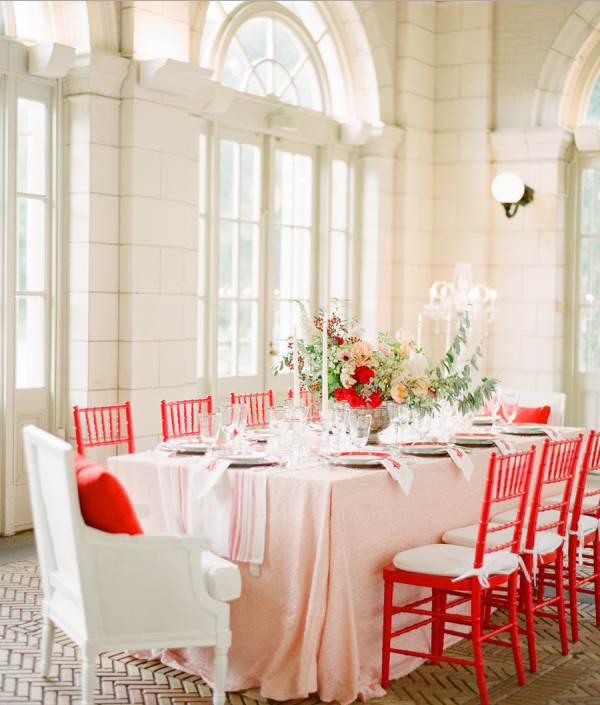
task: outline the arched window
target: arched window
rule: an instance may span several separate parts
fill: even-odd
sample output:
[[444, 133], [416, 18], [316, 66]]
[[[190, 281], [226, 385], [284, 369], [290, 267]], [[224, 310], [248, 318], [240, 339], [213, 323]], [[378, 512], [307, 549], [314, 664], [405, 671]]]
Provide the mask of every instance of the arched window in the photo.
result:
[[254, 3], [222, 0], [213, 0], [209, 5], [204, 24], [200, 54], [200, 65], [215, 70], [216, 78], [226, 85], [254, 95], [277, 97], [283, 102], [317, 111], [344, 122], [352, 118], [353, 104], [346, 67], [349, 63], [341, 59], [341, 43], [336, 37], [324, 12], [311, 0]]
[[0, 34], [5, 34], [27, 44], [45, 41], [52, 41], [74, 46], [78, 52], [89, 51], [90, 43], [87, 4], [84, 0], [74, 0], [67, 2], [46, 2], [42, 0], [7, 0], [0, 3]]
[[260, 96], [274, 96], [280, 98], [283, 102], [318, 111], [323, 111], [323, 100], [320, 83], [313, 63], [302, 43], [292, 30], [281, 21], [267, 16], [257, 16], [241, 25], [229, 44], [222, 68], [222, 83], [238, 90]]

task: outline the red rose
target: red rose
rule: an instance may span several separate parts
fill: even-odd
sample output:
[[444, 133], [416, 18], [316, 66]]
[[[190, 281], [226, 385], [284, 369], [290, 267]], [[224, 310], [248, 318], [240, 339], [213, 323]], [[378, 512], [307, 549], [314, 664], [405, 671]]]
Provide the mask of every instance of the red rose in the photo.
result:
[[334, 396], [337, 401], [344, 401], [347, 399], [349, 390], [347, 390], [342, 387], [339, 387], [334, 390]]
[[340, 337], [336, 337], [336, 339], [338, 343], [340, 346], [344, 345], [344, 339]]
[[371, 408], [375, 408], [379, 407], [382, 403], [382, 401], [381, 394], [377, 391], [370, 396], [370, 397], [368, 401], [368, 406]]
[[427, 393], [430, 397], [434, 398], [437, 396], [435, 391], [433, 389], [429, 388], [427, 391]]
[[375, 375], [373, 370], [365, 366], [357, 366], [353, 375], [359, 384], [368, 384]]
[[366, 406], [366, 402], [357, 392], [355, 387], [352, 387], [348, 392], [347, 400], [351, 408], [357, 408]]

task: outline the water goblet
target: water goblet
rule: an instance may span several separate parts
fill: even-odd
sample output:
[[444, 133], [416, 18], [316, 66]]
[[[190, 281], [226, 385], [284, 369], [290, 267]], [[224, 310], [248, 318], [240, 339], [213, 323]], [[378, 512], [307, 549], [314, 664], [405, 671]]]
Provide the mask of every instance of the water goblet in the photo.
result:
[[349, 419], [350, 436], [353, 447], [362, 448], [367, 445], [369, 438], [372, 420], [372, 416], [369, 414], [350, 414]]
[[496, 425], [497, 421], [498, 413], [502, 404], [502, 396], [499, 389], [498, 391], [493, 393], [487, 401], [487, 405], [492, 415], [492, 428]]
[[237, 417], [239, 408], [238, 404], [219, 406], [219, 411], [221, 414], [221, 426], [226, 439], [226, 443], [229, 447], [233, 444], [237, 430]]
[[386, 404], [386, 408], [390, 422], [394, 430], [394, 443], [397, 445], [399, 441], [400, 412], [400, 405], [393, 401], [387, 401]]
[[518, 402], [518, 395], [514, 393], [504, 393], [502, 396], [502, 411], [505, 419], [508, 424], [513, 424], [519, 409]]
[[221, 413], [217, 412], [211, 413], [201, 413], [199, 416], [199, 429], [202, 442], [206, 443], [208, 447], [208, 453], [213, 455], [221, 427]]

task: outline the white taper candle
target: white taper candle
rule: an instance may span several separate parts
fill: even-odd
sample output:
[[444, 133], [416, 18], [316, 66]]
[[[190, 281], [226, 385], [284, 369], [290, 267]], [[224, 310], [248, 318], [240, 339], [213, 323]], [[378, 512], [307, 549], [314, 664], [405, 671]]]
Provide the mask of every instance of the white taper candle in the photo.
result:
[[298, 342], [298, 333], [297, 326], [294, 327], [293, 350], [293, 406], [300, 406], [300, 390], [299, 367]]
[[323, 358], [322, 365], [322, 419], [325, 419], [325, 416], [328, 409], [328, 400], [329, 396], [328, 391], [328, 330], [327, 332], [328, 324], [328, 313], [325, 309], [323, 317], [322, 351]]
[[451, 337], [451, 314], [449, 313], [447, 314], [446, 323], [446, 335], [445, 348], [445, 352], [447, 352], [450, 347]]
[[423, 318], [421, 313], [419, 313], [418, 316], [417, 328], [416, 339], [416, 344], [419, 349], [422, 345], [422, 334]]

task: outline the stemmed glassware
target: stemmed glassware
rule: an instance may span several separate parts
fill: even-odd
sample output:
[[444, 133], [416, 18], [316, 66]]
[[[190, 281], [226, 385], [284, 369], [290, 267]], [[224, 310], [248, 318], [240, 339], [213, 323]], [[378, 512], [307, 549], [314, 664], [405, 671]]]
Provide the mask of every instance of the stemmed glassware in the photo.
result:
[[508, 424], [512, 424], [516, 418], [519, 408], [518, 403], [519, 399], [517, 394], [513, 393], [504, 393], [502, 396], [502, 411], [505, 419]]
[[333, 412], [333, 428], [335, 435], [339, 451], [343, 449], [344, 442], [348, 426], [349, 409], [346, 403], [340, 402], [334, 405]]
[[247, 425], [247, 420], [248, 408], [246, 404], [237, 403], [232, 405], [227, 405], [220, 408], [222, 427], [227, 440], [227, 444], [235, 450], [237, 438], [241, 436]]
[[492, 415], [492, 427], [496, 426], [499, 411], [502, 404], [502, 396], [500, 390], [493, 393], [487, 401], [487, 405]]
[[216, 445], [221, 427], [221, 413], [217, 412], [211, 413], [201, 413], [199, 416], [199, 423], [200, 437], [203, 443], [207, 443], [209, 455], [213, 453]]

